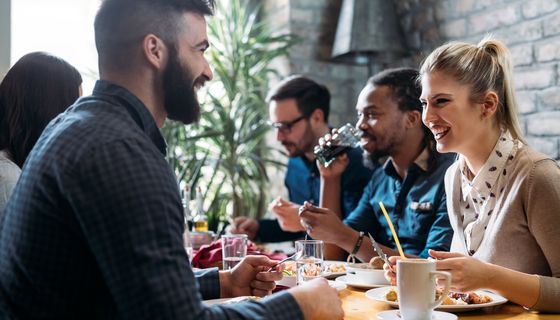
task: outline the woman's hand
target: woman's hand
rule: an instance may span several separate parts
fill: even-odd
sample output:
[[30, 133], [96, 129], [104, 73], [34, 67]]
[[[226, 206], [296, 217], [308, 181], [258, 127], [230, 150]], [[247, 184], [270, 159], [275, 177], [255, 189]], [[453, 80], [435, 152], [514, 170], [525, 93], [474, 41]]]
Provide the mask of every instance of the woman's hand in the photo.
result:
[[393, 264], [393, 268], [386, 263], [383, 264], [384, 274], [385, 278], [389, 281], [391, 285], [395, 286], [397, 285], [396, 276], [397, 278], [396, 269], [396, 262], [402, 258], [399, 256], [390, 256], [392, 257], [388, 257], [389, 261]]
[[482, 288], [488, 288], [488, 284], [490, 283], [492, 273], [488, 264], [481, 261], [475, 258], [465, 256], [459, 253], [429, 250], [430, 256], [438, 260], [436, 266], [438, 270], [450, 272], [452, 277], [451, 286], [451, 290], [455, 291], [464, 292], [472, 291]]

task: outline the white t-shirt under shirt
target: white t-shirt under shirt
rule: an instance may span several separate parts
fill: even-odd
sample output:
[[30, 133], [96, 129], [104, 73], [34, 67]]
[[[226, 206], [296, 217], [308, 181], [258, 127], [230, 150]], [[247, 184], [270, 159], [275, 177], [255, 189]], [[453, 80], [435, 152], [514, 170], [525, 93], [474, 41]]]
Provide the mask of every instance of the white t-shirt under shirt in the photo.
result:
[[0, 150], [0, 218], [2, 215], [2, 213], [11, 194], [21, 174], [21, 170], [11, 159], [8, 153], [4, 150]]

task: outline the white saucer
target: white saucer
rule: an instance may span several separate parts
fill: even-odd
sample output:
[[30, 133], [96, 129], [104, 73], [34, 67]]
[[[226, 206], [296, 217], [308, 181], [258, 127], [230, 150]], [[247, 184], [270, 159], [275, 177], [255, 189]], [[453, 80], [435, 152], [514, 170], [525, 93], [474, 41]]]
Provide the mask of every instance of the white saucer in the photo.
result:
[[358, 288], [367, 289], [383, 287], [389, 286], [389, 284], [376, 284], [358, 283], [354, 282], [348, 279], [347, 275], [343, 276], [341, 276], [337, 278], [336, 279], [337, 282], [341, 282], [347, 285]]
[[[387, 311], [380, 312], [377, 314], [377, 318], [381, 320], [402, 320], [402, 318], [400, 314], [400, 310], [389, 310]], [[433, 311], [432, 318], [432, 320], [457, 320], [458, 318], [457, 316], [451, 313], [439, 311]]]

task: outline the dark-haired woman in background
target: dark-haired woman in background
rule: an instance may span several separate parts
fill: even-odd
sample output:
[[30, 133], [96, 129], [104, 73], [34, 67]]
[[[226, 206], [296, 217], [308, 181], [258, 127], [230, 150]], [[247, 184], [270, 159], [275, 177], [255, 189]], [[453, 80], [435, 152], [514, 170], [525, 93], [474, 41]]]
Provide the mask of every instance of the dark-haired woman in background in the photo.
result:
[[81, 94], [81, 87], [82, 79], [77, 69], [62, 59], [44, 52], [34, 52], [26, 55], [16, 62], [3, 79], [0, 85], [0, 216], [13, 189], [21, 173], [21, 169], [27, 157], [43, 130], [50, 121], [74, 102]]

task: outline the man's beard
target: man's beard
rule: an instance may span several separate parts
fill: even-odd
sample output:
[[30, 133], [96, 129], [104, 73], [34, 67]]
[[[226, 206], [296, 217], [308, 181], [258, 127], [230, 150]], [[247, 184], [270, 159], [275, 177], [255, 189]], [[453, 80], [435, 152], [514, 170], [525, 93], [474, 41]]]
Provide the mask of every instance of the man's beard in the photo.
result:
[[[304, 156], [308, 152], [312, 151], [315, 145], [313, 137], [313, 132], [310, 127], [308, 123], [306, 123], [306, 127], [305, 132], [302, 137], [302, 141], [296, 142], [286, 141], [281, 143], [286, 149], [289, 154], [287, 155], [292, 158]], [[294, 150], [291, 152], [288, 151], [287, 146], [293, 146]]]
[[[367, 168], [372, 169], [376, 168], [379, 164], [380, 161], [390, 155], [391, 151], [387, 148], [383, 149], [376, 148], [373, 152], [370, 152], [364, 149], [363, 148], [362, 161], [363, 165]], [[362, 136], [369, 137], [370, 140], [375, 138], [366, 132], [362, 132]], [[375, 141], [375, 142], [377, 146], [377, 141]]]
[[382, 156], [378, 156], [377, 153], [369, 153], [368, 151], [364, 150], [363, 149], [362, 158], [362, 162], [365, 167], [369, 169], [373, 169], [377, 167]]
[[180, 121], [185, 124], [189, 124], [198, 121], [200, 117], [200, 107], [195, 90], [195, 86], [202, 87], [208, 78], [202, 75], [193, 81], [193, 77], [186, 68], [183, 67], [173, 46], [169, 46], [170, 48], [169, 60], [163, 75], [164, 105], [168, 118], [173, 120]]

